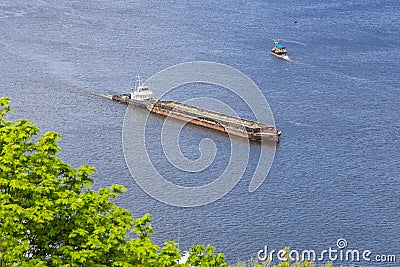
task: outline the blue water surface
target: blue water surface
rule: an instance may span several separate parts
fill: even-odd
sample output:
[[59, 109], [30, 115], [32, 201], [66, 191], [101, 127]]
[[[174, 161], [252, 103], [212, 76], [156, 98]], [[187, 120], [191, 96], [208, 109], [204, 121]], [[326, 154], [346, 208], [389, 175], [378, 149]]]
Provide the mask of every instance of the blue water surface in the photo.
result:
[[[318, 1], [188, 1], [86, 1], [46, 0], [29, 2], [4, 0], [0, 4], [0, 96], [10, 96], [18, 117], [28, 117], [44, 131], [58, 131], [62, 136], [60, 156], [75, 167], [84, 164], [94, 165], [99, 172], [94, 176], [96, 189], [117, 183], [126, 186], [127, 193], [116, 200], [119, 205], [132, 211], [135, 218], [149, 211], [154, 217], [155, 241], [160, 244], [166, 240], [176, 240], [183, 251], [196, 244], [212, 243], [231, 263], [254, 256], [266, 245], [273, 250], [288, 246], [298, 250], [311, 249], [318, 251], [336, 246], [337, 239], [346, 238], [349, 248], [362, 250], [369, 249], [375, 254], [396, 254], [400, 259], [400, 178], [399, 174], [400, 160], [400, 78], [400, 3], [394, 0]], [[198, 208], [177, 208], [162, 203], [145, 194], [134, 181], [126, 165], [122, 148], [122, 125], [126, 107], [93, 95], [93, 91], [108, 94], [128, 92], [137, 73], [145, 79], [171, 65], [195, 60], [219, 62], [236, 68], [252, 79], [261, 89], [272, 109], [277, 127], [283, 131], [271, 170], [263, 184], [253, 193], [248, 193], [248, 187], [259, 158], [259, 147], [251, 145], [250, 161], [243, 177], [231, 192], [216, 202]], [[198, 145], [202, 138], [213, 138], [218, 148], [218, 164], [213, 164], [211, 171], [188, 176], [189, 183], [203, 184], [195, 179], [208, 182], [223, 172], [229, 148], [227, 136], [187, 126], [181, 134], [183, 154], [192, 159], [199, 157]], [[293, 62], [282, 61], [271, 56], [272, 40], [280, 38]], [[199, 91], [186, 90], [180, 101], [199, 96]], [[176, 173], [168, 163], [160, 159], [163, 171]], [[235, 96], [223, 95], [224, 102], [235, 101]], [[243, 108], [241, 115], [251, 117], [249, 109]], [[156, 126], [153, 135], [148, 138], [157, 140]], [[170, 176], [171, 181], [185, 183]], [[213, 91], [206, 89], [208, 98]], [[152, 149], [158, 149], [155, 141]]]

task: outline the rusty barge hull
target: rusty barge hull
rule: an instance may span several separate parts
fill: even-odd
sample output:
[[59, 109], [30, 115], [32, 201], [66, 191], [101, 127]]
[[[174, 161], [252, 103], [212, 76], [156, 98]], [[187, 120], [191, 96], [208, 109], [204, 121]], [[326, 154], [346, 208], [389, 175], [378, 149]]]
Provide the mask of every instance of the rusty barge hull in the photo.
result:
[[174, 118], [183, 121], [196, 125], [241, 137], [253, 140], [271, 140], [279, 143], [279, 138], [280, 132], [276, 130], [273, 125], [266, 124], [240, 118], [212, 111], [194, 106], [173, 101], [157, 101], [149, 110], [153, 113]]
[[257, 141], [268, 140], [276, 142], [279, 142], [280, 131], [275, 129], [273, 125], [266, 124], [250, 120], [240, 118], [216, 112], [190, 105], [174, 101], [166, 101], [153, 99], [145, 101], [137, 101], [130, 99], [128, 95], [124, 94], [121, 94], [112, 96], [112, 100], [116, 101], [123, 104], [130, 104], [147, 109], [151, 112], [162, 116], [169, 117], [195, 125], [210, 129], [244, 138]]

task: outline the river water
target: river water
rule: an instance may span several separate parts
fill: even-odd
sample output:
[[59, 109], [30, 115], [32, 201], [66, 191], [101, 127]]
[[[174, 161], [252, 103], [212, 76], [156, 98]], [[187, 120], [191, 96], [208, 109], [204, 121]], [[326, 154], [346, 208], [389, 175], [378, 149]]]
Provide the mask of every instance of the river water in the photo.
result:
[[[253, 1], [244, 3], [240, 1], [114, 1], [10, 1], [0, 3], [0, 96], [10, 96], [18, 117], [28, 117], [44, 131], [58, 131], [62, 136], [60, 156], [75, 167], [84, 164], [94, 165], [99, 173], [93, 176], [96, 189], [118, 183], [128, 188], [126, 194], [116, 200], [119, 205], [130, 210], [136, 217], [148, 212], [154, 216], [155, 241], [176, 240], [183, 251], [193, 245], [210, 243], [226, 255], [229, 262], [254, 256], [266, 245], [271, 249], [279, 249], [287, 245], [294, 249], [321, 251], [330, 247], [337, 248], [336, 241], [344, 237], [350, 249], [371, 250], [374, 254], [397, 254], [397, 265], [400, 258], [400, 200], [399, 172], [400, 162], [400, 81], [398, 73], [400, 66], [399, 1], [348, 1], [344, 3], [328, 1]], [[111, 94], [128, 92], [137, 73], [145, 79], [170, 66], [189, 61], [211, 61], [225, 64], [241, 71], [257, 84], [268, 101], [282, 135], [271, 170], [262, 185], [254, 192], [249, 193], [248, 186], [259, 159], [259, 146], [252, 144], [249, 162], [243, 176], [233, 190], [220, 199], [208, 205], [192, 208], [173, 207], [156, 200], [142, 191], [132, 178], [124, 158], [122, 142], [122, 128], [126, 107], [96, 96], [92, 92]], [[194, 127], [184, 127], [180, 142], [183, 155], [193, 160], [200, 156], [199, 143], [204, 137], [213, 139], [218, 150], [216, 163], [209, 172], [188, 173], [186, 182], [199, 185], [209, 183], [224, 170], [229, 152], [229, 140], [223, 135]], [[197, 85], [171, 95], [177, 101], [201, 96], [214, 97], [228, 104], [237, 100], [226, 92], [213, 95], [212, 86], [201, 88]], [[287, 46], [292, 62], [279, 60], [269, 55], [274, 40], [278, 38]], [[175, 170], [164, 160], [159, 160], [159, 166], [174, 183]], [[157, 130], [151, 138], [157, 151]], [[249, 109], [243, 108], [241, 115], [251, 117]], [[157, 126], [159, 118], [151, 118]]]

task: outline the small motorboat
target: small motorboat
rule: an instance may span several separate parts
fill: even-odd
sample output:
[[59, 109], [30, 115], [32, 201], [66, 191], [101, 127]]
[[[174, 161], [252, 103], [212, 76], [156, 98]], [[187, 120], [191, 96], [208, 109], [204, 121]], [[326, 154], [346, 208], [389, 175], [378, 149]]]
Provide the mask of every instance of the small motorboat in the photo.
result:
[[276, 56], [276, 57], [290, 61], [290, 59], [287, 55], [286, 47], [280, 44], [279, 41], [280, 40], [274, 40], [274, 46], [272, 50], [271, 51], [272, 55]]

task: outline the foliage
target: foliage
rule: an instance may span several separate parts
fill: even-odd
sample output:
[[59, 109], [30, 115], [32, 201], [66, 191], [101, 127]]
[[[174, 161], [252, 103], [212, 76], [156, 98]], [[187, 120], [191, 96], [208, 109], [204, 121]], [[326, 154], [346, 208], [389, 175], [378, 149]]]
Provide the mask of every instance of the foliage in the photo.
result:
[[[7, 121], [7, 113], [12, 111], [8, 105], [9, 98], [0, 98], [0, 105], [0, 266], [168, 266], [177, 266], [180, 253], [175, 242], [165, 242], [161, 249], [149, 238], [153, 233], [151, 222], [151, 216], [147, 214], [135, 220], [129, 211], [117, 206], [111, 201], [126, 190], [123, 186], [117, 185], [101, 189], [97, 192], [90, 189], [93, 181], [89, 176], [96, 171], [93, 167], [85, 165], [75, 169], [56, 156], [60, 151], [57, 141], [61, 139], [56, 132], [48, 132], [41, 135], [39, 129], [33, 123], [26, 119]], [[213, 255], [214, 248], [208, 245], [206, 249], [200, 245], [191, 249], [193, 255], [190, 261], [199, 266], [226, 266], [222, 254]], [[136, 238], [130, 238], [129, 231], [136, 233]]]
[[245, 261], [239, 261], [233, 266], [231, 267], [269, 267], [271, 266], [271, 262], [269, 261], [264, 261], [260, 263], [259, 262], [258, 258], [256, 256], [255, 258], [251, 257], [247, 262]]
[[215, 248], [210, 245], [207, 245], [205, 249], [204, 246], [195, 246], [190, 249], [189, 253], [189, 257], [186, 266], [190, 266], [209, 267], [216, 266], [225, 267], [229, 267], [227, 266], [229, 265], [224, 262], [224, 255], [222, 254], [218, 254], [214, 255]]

